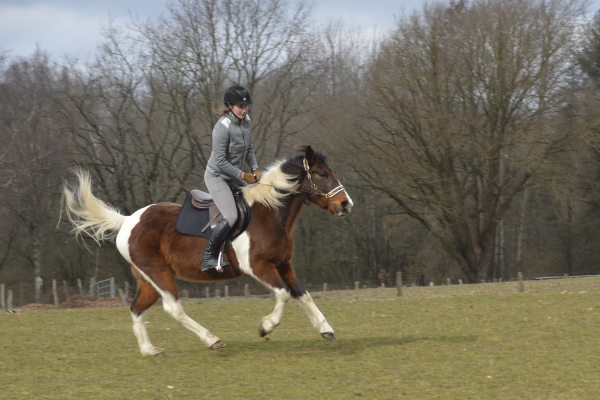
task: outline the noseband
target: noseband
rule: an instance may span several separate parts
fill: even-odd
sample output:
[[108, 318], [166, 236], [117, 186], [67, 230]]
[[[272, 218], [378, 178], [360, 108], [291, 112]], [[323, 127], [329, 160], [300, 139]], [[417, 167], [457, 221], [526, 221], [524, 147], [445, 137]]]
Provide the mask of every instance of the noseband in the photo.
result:
[[309, 168], [308, 162], [306, 158], [303, 158], [303, 164], [310, 184], [311, 190], [311, 194], [315, 194], [327, 199], [327, 207], [328, 205], [329, 199], [333, 197], [339, 193], [345, 190], [343, 185], [339, 185], [327, 193], [318, 192], [317, 189], [318, 189], [317, 185], [313, 183]]

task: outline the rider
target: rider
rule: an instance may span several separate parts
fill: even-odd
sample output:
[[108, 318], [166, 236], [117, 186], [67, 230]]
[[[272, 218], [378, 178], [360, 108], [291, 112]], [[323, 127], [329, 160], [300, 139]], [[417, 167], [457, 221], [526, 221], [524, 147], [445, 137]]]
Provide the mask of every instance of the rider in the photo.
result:
[[[249, 104], [253, 104], [249, 92], [242, 86], [231, 86], [224, 93], [224, 104], [215, 112], [219, 118], [212, 132], [212, 150], [205, 173], [205, 183], [223, 217], [221, 221], [217, 224], [208, 243], [200, 265], [202, 272], [218, 266], [218, 256], [222, 244], [229, 231], [237, 223], [237, 210], [232, 189], [258, 182], [262, 176], [258, 167], [252, 144], [252, 125], [248, 113]], [[244, 158], [253, 173], [242, 172]], [[229, 263], [221, 263], [223, 267]]]

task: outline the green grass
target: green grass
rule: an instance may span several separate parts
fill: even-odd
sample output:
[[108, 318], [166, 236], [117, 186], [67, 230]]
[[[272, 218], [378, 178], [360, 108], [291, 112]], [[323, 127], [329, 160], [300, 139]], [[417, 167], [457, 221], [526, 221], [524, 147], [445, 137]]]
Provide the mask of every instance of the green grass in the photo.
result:
[[266, 341], [257, 335], [261, 317], [270, 313], [274, 303], [265, 298], [210, 300], [184, 306], [188, 314], [219, 337], [228, 347], [211, 352], [190, 332], [166, 315], [160, 307], [152, 307], [148, 328], [153, 343], [168, 351], [168, 357], [151, 358], [141, 357], [133, 334], [128, 310], [124, 308], [32, 311], [15, 314], [0, 314], [0, 399], [315, 399], [319, 398], [352, 399], [600, 399], [600, 278], [584, 278], [546, 282], [526, 282], [526, 293], [517, 293], [515, 283], [409, 288], [404, 289], [405, 296], [397, 298], [395, 289], [371, 289], [342, 292], [313, 293], [316, 302], [336, 331], [338, 341], [330, 342], [321, 339], [302, 310], [291, 301], [282, 322]]

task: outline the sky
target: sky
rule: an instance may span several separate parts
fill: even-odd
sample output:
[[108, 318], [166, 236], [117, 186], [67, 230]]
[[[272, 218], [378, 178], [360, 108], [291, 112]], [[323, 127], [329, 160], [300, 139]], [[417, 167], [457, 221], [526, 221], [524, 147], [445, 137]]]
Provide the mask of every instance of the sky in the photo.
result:
[[[114, 18], [116, 23], [124, 25], [129, 22], [131, 14], [145, 19], [158, 17], [162, 14], [169, 14], [166, 5], [171, 0], [0, 0], [0, 51], [8, 50], [10, 56], [30, 56], [37, 46], [50, 53], [53, 58], [59, 59], [65, 56], [76, 56], [84, 59], [93, 56], [96, 46], [101, 40], [100, 27], [108, 22], [110, 18]], [[395, 17], [421, 7], [427, 0], [313, 0], [313, 17], [317, 23], [341, 20], [348, 26], [358, 26], [366, 30], [375, 29], [386, 30], [394, 25]], [[593, 0], [590, 10], [594, 11], [600, 7], [600, 0]], [[294, 0], [287, 0], [292, 4]]]

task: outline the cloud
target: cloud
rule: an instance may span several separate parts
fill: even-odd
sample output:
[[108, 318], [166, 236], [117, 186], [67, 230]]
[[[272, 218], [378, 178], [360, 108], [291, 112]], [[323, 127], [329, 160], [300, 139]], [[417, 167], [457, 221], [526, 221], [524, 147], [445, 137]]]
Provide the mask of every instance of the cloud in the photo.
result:
[[[96, 43], [102, 39], [99, 31], [101, 18], [96, 14], [90, 15], [84, 12], [58, 8], [45, 4], [31, 4], [25, 7], [0, 5], [0, 49], [10, 50], [12, 55], [26, 56], [32, 53], [38, 43], [42, 50], [48, 50], [54, 57], [61, 57], [67, 54], [72, 55], [93, 54]], [[107, 14], [104, 20], [108, 20]]]

